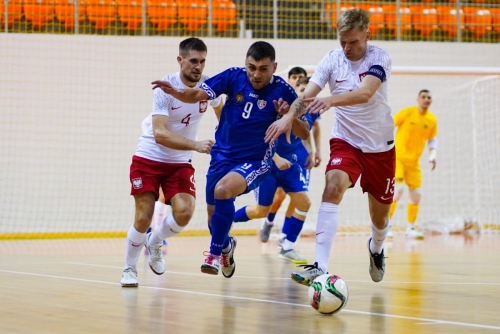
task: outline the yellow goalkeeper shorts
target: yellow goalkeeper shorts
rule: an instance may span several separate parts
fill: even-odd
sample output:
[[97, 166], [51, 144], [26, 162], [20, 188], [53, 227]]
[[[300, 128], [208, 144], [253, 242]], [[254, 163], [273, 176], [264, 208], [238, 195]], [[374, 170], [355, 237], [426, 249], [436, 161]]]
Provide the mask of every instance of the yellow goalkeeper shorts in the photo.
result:
[[404, 182], [410, 189], [415, 189], [421, 187], [422, 179], [421, 170], [419, 161], [413, 162], [412, 163], [404, 162], [396, 158], [396, 170], [395, 175], [396, 183], [400, 184]]

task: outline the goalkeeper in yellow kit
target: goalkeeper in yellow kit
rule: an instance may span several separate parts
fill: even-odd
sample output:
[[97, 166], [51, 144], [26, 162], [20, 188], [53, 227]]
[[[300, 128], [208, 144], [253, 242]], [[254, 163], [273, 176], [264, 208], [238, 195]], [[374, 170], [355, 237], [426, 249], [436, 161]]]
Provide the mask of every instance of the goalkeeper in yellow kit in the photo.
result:
[[[409, 202], [407, 208], [407, 228], [405, 233], [406, 237], [418, 239], [423, 239], [423, 234], [416, 229], [414, 225], [417, 218], [421, 196], [419, 189], [421, 186], [421, 178], [420, 158], [427, 141], [429, 149], [429, 162], [433, 171], [436, 166], [437, 132], [437, 119], [428, 109], [432, 102], [432, 98], [430, 92], [424, 89], [419, 92], [417, 99], [417, 106], [408, 107], [401, 110], [394, 116], [395, 127], [397, 128], [395, 137], [396, 155], [395, 192], [389, 215], [391, 220], [396, 209], [398, 201], [404, 193], [404, 183], [409, 187]], [[388, 236], [393, 235], [390, 232]]]

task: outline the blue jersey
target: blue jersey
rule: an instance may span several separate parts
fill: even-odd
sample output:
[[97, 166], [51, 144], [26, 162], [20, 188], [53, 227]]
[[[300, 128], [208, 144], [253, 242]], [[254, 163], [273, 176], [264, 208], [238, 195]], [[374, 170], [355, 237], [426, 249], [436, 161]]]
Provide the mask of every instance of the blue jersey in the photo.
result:
[[[296, 136], [292, 133], [290, 137], [291, 144], [286, 141], [286, 134], [283, 134], [278, 137], [277, 144], [277, 149], [276, 151], [278, 155], [289, 160], [291, 159], [291, 155], [295, 153], [298, 148], [303, 148], [302, 139]], [[319, 116], [319, 114], [313, 114], [307, 113], [301, 116], [301, 120], [306, 121], [309, 125], [309, 130]]]
[[269, 126], [276, 120], [279, 115], [274, 106], [273, 100], [283, 99], [291, 105], [297, 96], [293, 88], [289, 85], [280, 76], [273, 76], [270, 83], [260, 90], [255, 90], [248, 79], [246, 70], [242, 68], [230, 68], [203, 82], [200, 88], [206, 91], [211, 100], [222, 94], [227, 94], [226, 102], [222, 110], [221, 117], [215, 135], [215, 143], [211, 150], [211, 157], [217, 160], [248, 161], [262, 160], [269, 153], [271, 158], [275, 150], [274, 146], [264, 142], [265, 134]]

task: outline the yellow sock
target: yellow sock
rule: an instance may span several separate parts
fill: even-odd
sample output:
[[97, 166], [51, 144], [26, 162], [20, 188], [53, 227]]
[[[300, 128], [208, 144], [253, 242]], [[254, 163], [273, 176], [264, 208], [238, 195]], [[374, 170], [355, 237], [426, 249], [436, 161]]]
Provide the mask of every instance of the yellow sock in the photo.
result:
[[417, 218], [419, 208], [419, 204], [408, 204], [407, 209], [407, 219], [408, 223], [413, 224], [414, 224]]
[[389, 217], [391, 220], [397, 207], [397, 202], [393, 202], [390, 207], [389, 216]]

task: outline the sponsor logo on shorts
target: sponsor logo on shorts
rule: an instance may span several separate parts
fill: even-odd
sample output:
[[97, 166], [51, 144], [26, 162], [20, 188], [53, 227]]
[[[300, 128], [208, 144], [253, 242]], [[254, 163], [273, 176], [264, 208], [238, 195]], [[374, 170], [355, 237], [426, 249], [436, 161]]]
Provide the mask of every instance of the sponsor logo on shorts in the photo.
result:
[[134, 178], [136, 179], [132, 179], [132, 184], [134, 189], [141, 189], [143, 187], [142, 178]]
[[381, 196], [381, 199], [385, 201], [386, 200], [388, 200], [392, 198], [392, 196], [388, 196], [388, 197]]
[[331, 165], [340, 165], [342, 161], [342, 158], [333, 158], [331, 162]]

